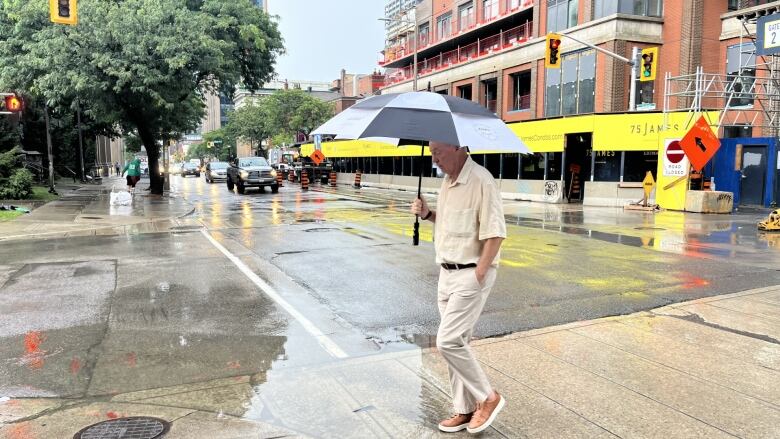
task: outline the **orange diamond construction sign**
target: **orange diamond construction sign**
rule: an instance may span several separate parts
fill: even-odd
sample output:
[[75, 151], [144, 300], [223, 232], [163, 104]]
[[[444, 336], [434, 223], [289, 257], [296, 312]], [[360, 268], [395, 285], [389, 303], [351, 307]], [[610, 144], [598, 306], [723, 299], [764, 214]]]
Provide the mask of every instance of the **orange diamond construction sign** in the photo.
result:
[[679, 143], [680, 146], [688, 157], [693, 168], [700, 172], [703, 168], [715, 154], [720, 146], [720, 142], [717, 136], [713, 131], [704, 116], [701, 116]]

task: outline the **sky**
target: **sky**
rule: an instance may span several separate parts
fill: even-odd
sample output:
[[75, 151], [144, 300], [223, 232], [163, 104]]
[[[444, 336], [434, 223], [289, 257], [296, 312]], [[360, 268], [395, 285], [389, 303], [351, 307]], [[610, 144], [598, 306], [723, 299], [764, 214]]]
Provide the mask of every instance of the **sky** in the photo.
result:
[[278, 74], [278, 79], [324, 81], [329, 82], [340, 77], [340, 71], [343, 67], [349, 73], [369, 73], [378, 68], [379, 53], [384, 47], [384, 23], [378, 20], [384, 16], [385, 0], [267, 0], [269, 14], [279, 16], [278, 21], [287, 53], [277, 60], [276, 70]]

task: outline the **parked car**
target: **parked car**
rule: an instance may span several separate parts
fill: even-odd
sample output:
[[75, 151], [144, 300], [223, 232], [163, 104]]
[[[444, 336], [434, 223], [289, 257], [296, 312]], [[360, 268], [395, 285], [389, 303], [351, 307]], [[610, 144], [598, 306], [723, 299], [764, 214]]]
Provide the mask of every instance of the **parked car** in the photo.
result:
[[189, 162], [185, 163], [182, 169], [181, 173], [182, 177], [186, 177], [188, 175], [193, 175], [197, 177], [200, 177], [200, 168], [196, 164]]
[[272, 168], [264, 157], [244, 157], [235, 159], [230, 165], [227, 170], [227, 188], [232, 191], [235, 185], [239, 194], [244, 194], [247, 187], [258, 187], [262, 193], [266, 186], [270, 187], [273, 193], [277, 193], [279, 188], [276, 179], [277, 171]]
[[227, 179], [227, 169], [229, 165], [227, 162], [208, 162], [205, 167], [205, 178], [207, 183], [212, 183], [216, 181], [222, 181]]

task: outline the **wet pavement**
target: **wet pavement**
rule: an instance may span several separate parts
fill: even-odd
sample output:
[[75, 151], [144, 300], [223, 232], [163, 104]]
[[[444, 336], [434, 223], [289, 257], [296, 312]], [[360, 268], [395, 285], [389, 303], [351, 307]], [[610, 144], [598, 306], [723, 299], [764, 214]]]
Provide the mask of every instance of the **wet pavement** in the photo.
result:
[[[168, 437], [436, 437], [435, 423], [448, 413], [447, 385], [440, 358], [431, 350], [438, 321], [434, 298], [438, 270], [433, 262], [432, 227], [423, 224], [421, 247], [411, 246], [412, 219], [407, 213], [413, 194], [402, 191], [317, 187], [306, 193], [287, 185], [277, 194], [251, 192], [244, 196], [228, 192], [223, 184], [207, 184], [203, 179], [175, 178], [170, 198], [155, 200], [142, 197], [132, 212], [113, 212], [99, 196], [82, 201], [78, 208], [36, 213], [71, 215], [79, 231], [59, 229], [66, 219], [50, 219], [55, 230], [28, 230], [25, 235], [3, 234], [0, 273], [0, 422], [0, 438], [69, 437], [90, 423], [125, 415], [148, 415], [176, 421]], [[649, 391], [622, 384], [637, 402], [636, 417], [646, 409], [647, 428], [621, 431], [603, 411], [616, 409], [603, 401], [626, 396], [626, 390], [608, 389], [588, 411], [576, 394], [551, 397], [558, 389], [532, 359], [554, 364], [563, 384], [571, 367], [594, 371], [637, 360], [628, 357], [633, 334], [616, 345], [597, 338], [616, 336], [614, 332], [568, 335], [559, 340], [539, 336], [529, 345], [498, 345], [551, 326], [644, 311], [684, 301], [780, 285], [780, 238], [755, 231], [760, 212], [725, 215], [625, 212], [614, 209], [505, 202], [509, 237], [504, 243], [499, 278], [475, 333], [498, 388], [512, 394], [509, 413], [485, 437], [663, 436], [725, 435], [771, 437], [772, 426], [743, 432], [738, 418], [726, 428], [664, 401], [662, 409], [643, 399]], [[730, 300], [728, 308], [705, 305], [684, 312], [687, 319], [664, 317], [682, 343], [690, 341], [680, 325], [728, 340], [751, 341], [733, 345], [768, 371], [754, 377], [760, 384], [777, 378], [780, 338], [776, 291], [760, 298]], [[778, 404], [774, 386], [734, 390], [762, 406], [758, 412], [776, 420]], [[601, 381], [591, 377], [581, 394], [593, 398], [599, 395]], [[588, 346], [608, 352], [584, 366]], [[651, 430], [648, 419], [671, 418], [665, 428]], [[101, 218], [100, 224], [80, 225], [86, 217]]]

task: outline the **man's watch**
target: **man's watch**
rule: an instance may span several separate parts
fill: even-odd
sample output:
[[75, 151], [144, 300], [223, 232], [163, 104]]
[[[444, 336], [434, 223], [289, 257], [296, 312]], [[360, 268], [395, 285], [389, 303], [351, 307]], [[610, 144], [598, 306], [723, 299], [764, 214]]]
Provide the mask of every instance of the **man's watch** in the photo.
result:
[[427, 220], [433, 215], [433, 211], [429, 209], [429, 213], [424, 217], [422, 217], [422, 220]]

